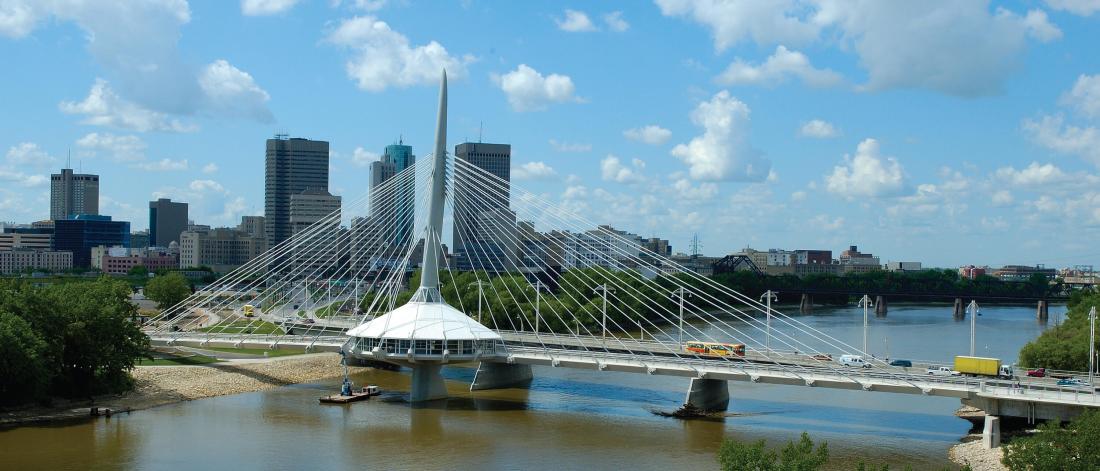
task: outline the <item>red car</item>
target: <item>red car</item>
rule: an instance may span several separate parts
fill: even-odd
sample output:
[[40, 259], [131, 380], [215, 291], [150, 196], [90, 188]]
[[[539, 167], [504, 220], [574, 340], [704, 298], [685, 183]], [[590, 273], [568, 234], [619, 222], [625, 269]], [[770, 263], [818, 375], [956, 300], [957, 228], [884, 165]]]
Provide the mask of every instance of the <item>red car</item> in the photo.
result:
[[1045, 368], [1038, 368], [1034, 369], [1027, 370], [1026, 376], [1031, 377], [1046, 377], [1046, 372]]

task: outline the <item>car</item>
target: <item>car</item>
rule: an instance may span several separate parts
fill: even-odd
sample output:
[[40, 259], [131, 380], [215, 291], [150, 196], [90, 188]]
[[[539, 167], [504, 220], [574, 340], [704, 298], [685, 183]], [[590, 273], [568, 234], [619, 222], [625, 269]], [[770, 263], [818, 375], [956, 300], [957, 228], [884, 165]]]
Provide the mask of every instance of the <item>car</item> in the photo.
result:
[[863, 357], [856, 355], [843, 355], [839, 358], [838, 362], [842, 365], [850, 367], [855, 367], [870, 368], [872, 365], [864, 360]]
[[315, 320], [311, 318], [307, 318], [303, 321], [308, 324], [312, 324], [315, 323]]
[[1046, 368], [1038, 368], [1036, 369], [1031, 369], [1027, 370], [1026, 376], [1031, 377], [1046, 377]]
[[828, 354], [816, 354], [811, 357], [811, 358], [815, 360], [826, 361], [832, 361], [832, 356]]
[[953, 370], [949, 367], [945, 366], [936, 366], [934, 365], [927, 368], [926, 372], [928, 375], [941, 376], [958, 376], [962, 373]]
[[912, 362], [909, 360], [895, 359], [889, 363], [890, 366], [901, 367], [912, 367]]
[[1076, 378], [1065, 378], [1057, 381], [1057, 386], [1069, 386], [1074, 387], [1085, 386], [1089, 386], [1086, 382]]

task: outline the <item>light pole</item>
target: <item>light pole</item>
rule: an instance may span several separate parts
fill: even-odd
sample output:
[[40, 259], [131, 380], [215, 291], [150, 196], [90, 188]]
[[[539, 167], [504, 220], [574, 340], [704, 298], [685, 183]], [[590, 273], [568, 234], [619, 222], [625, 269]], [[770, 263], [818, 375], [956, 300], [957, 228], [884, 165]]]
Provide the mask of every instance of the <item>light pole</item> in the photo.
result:
[[978, 314], [979, 307], [975, 300], [972, 301], [967, 308], [971, 317], [970, 346], [970, 356], [974, 356], [975, 352], [976, 336], [975, 337], [976, 327], [976, 318]]
[[478, 289], [478, 300], [477, 319], [478, 323], [482, 323], [482, 318], [481, 311], [482, 313], [483, 286], [488, 283], [479, 280], [471, 284]]
[[765, 301], [766, 305], [766, 351], [770, 353], [770, 346], [771, 330], [770, 326], [771, 314], [771, 304], [773, 300], [778, 301], [778, 299], [775, 292], [768, 290], [762, 295], [761, 299]]
[[1095, 367], [1095, 327], [1097, 312], [1096, 308], [1094, 305], [1090, 310], [1089, 314], [1090, 324], [1089, 356], [1089, 372], [1088, 381], [1091, 386], [1093, 382]]
[[603, 302], [602, 311], [602, 315], [601, 328], [602, 332], [601, 337], [606, 339], [607, 327], [606, 329], [607, 313], [607, 297], [608, 291], [614, 292], [614, 288], [609, 288], [606, 284], [602, 284], [593, 290], [602, 292]]
[[865, 295], [857, 304], [863, 307], [863, 352], [868, 353], [868, 309], [872, 306], [872, 302], [868, 295]]
[[541, 280], [536, 279], [535, 289], [536, 291], [535, 321], [535, 333], [538, 334], [539, 333], [540, 311], [540, 306]]
[[679, 307], [679, 343], [682, 349], [683, 344], [684, 326], [684, 301], [686, 297], [690, 297], [693, 295], [686, 291], [685, 287], [680, 287], [670, 294], [678, 299]]

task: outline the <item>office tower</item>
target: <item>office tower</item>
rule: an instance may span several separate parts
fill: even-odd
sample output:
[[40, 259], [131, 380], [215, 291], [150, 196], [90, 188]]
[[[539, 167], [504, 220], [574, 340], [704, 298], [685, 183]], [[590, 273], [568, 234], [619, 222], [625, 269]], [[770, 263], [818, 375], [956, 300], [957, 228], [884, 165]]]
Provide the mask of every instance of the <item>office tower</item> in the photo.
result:
[[217, 273], [227, 273], [247, 263], [264, 252], [266, 248], [266, 235], [256, 235], [238, 229], [194, 227], [181, 234], [179, 264], [181, 268], [192, 268], [202, 266], [209, 267]]
[[415, 183], [413, 179], [380, 187], [396, 175], [415, 164], [415, 157], [412, 153], [412, 148], [399, 140], [398, 144], [387, 145], [380, 160], [371, 164], [371, 215], [381, 229], [381, 241], [394, 246], [404, 246], [412, 237], [415, 206]]
[[517, 254], [516, 214], [509, 209], [510, 185], [510, 144], [463, 143], [455, 147], [455, 160], [463, 160], [487, 172], [496, 178], [469, 171], [456, 171], [454, 179], [455, 202], [454, 207], [453, 249], [456, 265], [459, 270], [484, 270], [496, 272], [508, 271], [515, 262]]
[[263, 238], [266, 237], [265, 232], [265, 220], [264, 216], [242, 216], [241, 222], [238, 226], [238, 230], [249, 234], [255, 237], [259, 237]]
[[290, 222], [290, 200], [292, 195], [299, 194], [306, 190], [328, 191], [329, 165], [329, 142], [299, 138], [290, 138], [280, 134], [266, 141], [265, 186], [265, 231], [269, 247], [273, 247], [290, 237], [292, 233]]
[[174, 202], [164, 197], [149, 203], [149, 245], [159, 247], [167, 247], [173, 241], [178, 243], [180, 234], [188, 227], [188, 203]]
[[55, 250], [72, 252], [72, 266], [78, 268], [89, 268], [91, 264], [91, 248], [102, 245], [108, 247], [115, 246], [130, 247], [130, 223], [125, 221], [112, 221], [111, 216], [91, 215], [80, 215], [70, 219], [55, 220], [54, 241]]
[[311, 231], [305, 236], [305, 242], [295, 245], [292, 249], [292, 267], [304, 276], [309, 277], [333, 272], [343, 255], [342, 248], [338, 242], [341, 234], [341, 197], [332, 195], [325, 191], [312, 189], [291, 196], [290, 211], [290, 223], [293, 234]]
[[50, 220], [57, 220], [64, 219], [80, 215], [96, 215], [99, 211], [99, 176], [90, 174], [74, 174], [72, 169], [66, 168], [59, 174], [51, 174], [51, 197]]

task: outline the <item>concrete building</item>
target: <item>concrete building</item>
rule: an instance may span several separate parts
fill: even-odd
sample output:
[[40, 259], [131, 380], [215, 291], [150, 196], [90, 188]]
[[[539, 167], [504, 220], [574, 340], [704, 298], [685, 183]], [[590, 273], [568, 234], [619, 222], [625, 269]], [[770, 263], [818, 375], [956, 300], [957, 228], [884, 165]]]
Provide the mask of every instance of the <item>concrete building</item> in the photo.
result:
[[795, 253], [790, 251], [778, 249], [769, 249], [766, 255], [766, 266], [789, 266], [795, 263]]
[[173, 270], [179, 268], [179, 255], [164, 251], [152, 251], [142, 250], [128, 253], [119, 256], [103, 255], [100, 260], [100, 270], [111, 275], [127, 275], [134, 267], [143, 266], [151, 273], [162, 269]]
[[[658, 256], [668, 257], [672, 257], [672, 247], [669, 241], [670, 240], [654, 237], [643, 240], [643, 246], [647, 251], [652, 252]], [[646, 256], [650, 256], [647, 253]]]
[[959, 269], [959, 276], [963, 278], [974, 279], [982, 275], [986, 275], [990, 268], [984, 266], [980, 267], [972, 265], [967, 266], [961, 267]]
[[477, 178], [466, 172], [456, 172], [453, 183], [455, 196], [453, 239], [452, 243], [456, 265], [459, 270], [481, 270], [498, 271], [516, 262], [506, 257], [516, 257], [516, 247], [499, 247], [497, 241], [503, 242], [515, 237], [516, 224], [515, 213], [510, 210], [510, 159], [511, 147], [507, 144], [491, 144], [466, 142], [455, 146], [455, 158], [465, 161], [495, 177]]
[[67, 251], [72, 252], [72, 266], [76, 268], [90, 268], [91, 249], [99, 245], [130, 247], [130, 223], [126, 221], [112, 221], [111, 216], [93, 215], [81, 215], [71, 219], [55, 220], [54, 245], [55, 250]]
[[173, 242], [178, 242], [180, 233], [187, 229], [188, 221], [188, 203], [173, 202], [169, 199], [161, 198], [149, 203], [149, 246], [166, 247]]
[[266, 251], [266, 237], [257, 237], [246, 232], [230, 228], [210, 229], [186, 231], [181, 234], [179, 261], [180, 268], [190, 268], [202, 266], [206, 266], [219, 273], [226, 273], [248, 262]]
[[832, 254], [831, 250], [798, 249], [794, 253], [795, 259], [794, 263], [804, 265], [808, 264], [813, 265], [827, 265], [833, 263]]
[[265, 216], [242, 216], [241, 222], [237, 228], [238, 230], [249, 234], [255, 237], [266, 237], [265, 232]]
[[9, 250], [17, 248], [22, 248], [36, 250], [51, 250], [53, 242], [53, 229], [41, 229], [26, 227], [6, 227], [0, 235], [0, 250]]
[[329, 142], [299, 138], [289, 138], [283, 134], [275, 137], [266, 141], [265, 186], [265, 229], [268, 247], [273, 247], [290, 237], [293, 233], [290, 222], [290, 205], [292, 195], [299, 194], [307, 190], [328, 191], [329, 173]]
[[1029, 266], [1017, 265], [1006, 265], [1001, 268], [993, 271], [992, 275], [1004, 281], [1017, 282], [1027, 281], [1035, 274], [1039, 274], [1050, 280], [1054, 280], [1057, 275], [1057, 270], [1050, 268], [1046, 268], [1042, 265]]
[[616, 229], [607, 225], [601, 225], [597, 229], [578, 234], [571, 234], [566, 240], [566, 248], [564, 256], [564, 268], [584, 268], [597, 266], [614, 269], [636, 268], [642, 251], [642, 238], [634, 234]]
[[75, 174], [72, 169], [65, 168], [58, 174], [51, 174], [51, 193], [50, 220], [59, 220], [81, 215], [95, 215], [99, 213], [99, 176], [91, 174]]
[[379, 161], [373, 162], [371, 166], [370, 195], [371, 216], [375, 217], [379, 222], [384, 241], [395, 246], [404, 246], [412, 240], [415, 205], [415, 178], [382, 187], [383, 184], [415, 163], [415, 156], [412, 152], [412, 147], [399, 142], [385, 147], [384, 152]]
[[863, 273], [880, 270], [883, 268], [880, 259], [872, 254], [868, 253], [861, 253], [856, 245], [852, 245], [846, 250], [841, 253], [840, 260], [841, 270], [842, 274]]
[[290, 222], [293, 236], [311, 230], [309, 237], [310, 242], [294, 247], [291, 252], [292, 259], [292, 268], [305, 276], [315, 276], [332, 271], [338, 264], [344, 252], [338, 241], [342, 233], [340, 225], [341, 197], [332, 195], [326, 191], [310, 189], [291, 197]]
[[148, 230], [144, 230], [140, 231], [134, 232], [131, 235], [131, 248], [146, 248], [150, 246], [150, 235]]
[[29, 269], [55, 272], [72, 269], [72, 253], [67, 251], [38, 250], [23, 248], [0, 250], [0, 274], [8, 275], [20, 273]]
[[923, 270], [921, 262], [903, 262], [891, 261], [886, 264], [886, 271], [896, 272], [900, 271], [905, 272], [914, 272]]

